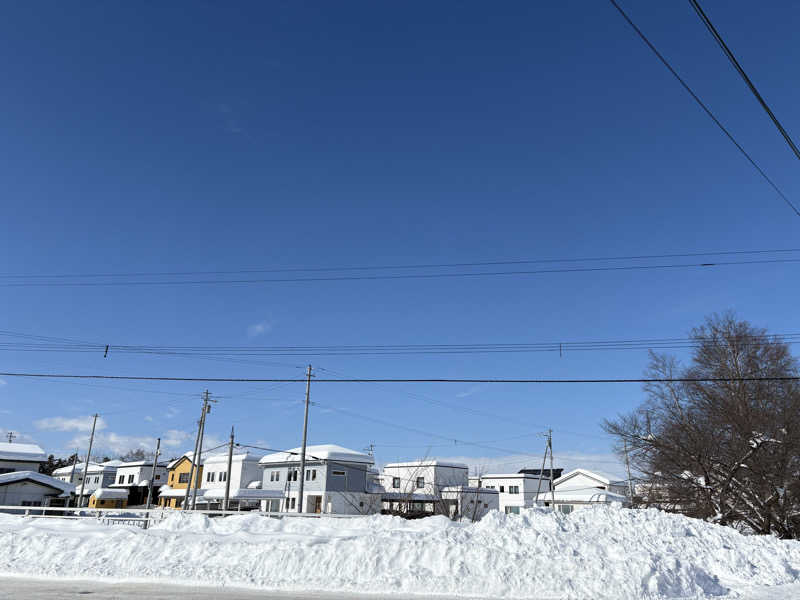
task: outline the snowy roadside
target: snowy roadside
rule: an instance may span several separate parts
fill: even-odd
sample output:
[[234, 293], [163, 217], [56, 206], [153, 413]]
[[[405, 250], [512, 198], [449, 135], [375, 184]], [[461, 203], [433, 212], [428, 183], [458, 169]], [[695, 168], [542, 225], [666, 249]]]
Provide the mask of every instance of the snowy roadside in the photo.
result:
[[253, 513], [212, 520], [202, 515], [178, 514], [146, 531], [126, 526], [105, 526], [92, 521], [34, 520], [0, 514], [0, 574], [191, 582], [212, 586], [237, 586], [288, 592], [324, 591], [338, 593], [407, 594], [489, 597], [600, 599], [739, 597], [762, 593], [766, 586], [800, 585], [800, 542], [742, 535], [730, 529], [654, 510], [634, 511], [610, 507], [597, 507], [566, 516], [531, 510], [520, 516], [493, 513], [476, 524], [453, 523], [440, 516], [410, 522], [396, 517], [374, 516], [351, 519], [268, 519]]

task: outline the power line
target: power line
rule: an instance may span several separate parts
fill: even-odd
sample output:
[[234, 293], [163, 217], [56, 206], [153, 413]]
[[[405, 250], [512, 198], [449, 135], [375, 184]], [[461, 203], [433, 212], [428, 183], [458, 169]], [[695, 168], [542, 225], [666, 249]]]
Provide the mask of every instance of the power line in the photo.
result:
[[[720, 377], [698, 378], [608, 378], [586, 379], [534, 379], [518, 378], [514, 379], [494, 378], [361, 378], [357, 379], [341, 378], [327, 378], [315, 379], [315, 383], [462, 383], [511, 384], [584, 384], [617, 383], [690, 383], [737, 382], [757, 382], [800, 381], [800, 376], [760, 376], [756, 377]], [[305, 383], [307, 379], [289, 378], [235, 378], [211, 377], [139, 376], [47, 373], [0, 372], [0, 376], [11, 377], [69, 379], [97, 379], [143, 381], [198, 382], [233, 383]]]
[[746, 73], [734, 55], [699, 4], [696, 0], [689, 0], [701, 20], [717, 42], [730, 62], [745, 82], [750, 90], [783, 137], [797, 158], [800, 159], [800, 151], [788, 133], [777, 118]]
[[733, 136], [685, 81], [680, 76], [666, 59], [631, 19], [615, 0], [609, 0], [630, 26], [692, 97], [740, 152], [793, 211], [800, 218], [800, 211], [769, 177], [737, 140]]
[[707, 268], [729, 266], [798, 263], [800, 259], [765, 259], [745, 261], [719, 261], [715, 262], [591, 267], [525, 270], [442, 273], [420, 273], [408, 274], [335, 276], [246, 279], [217, 279], [126, 281], [96, 281], [20, 282], [0, 283], [0, 287], [105, 287], [150, 286], [225, 285], [236, 285], [280, 283], [366, 281], [486, 277], [537, 275], [575, 273], [588, 273], [684, 269], [691, 268]]
[[682, 258], [706, 256], [757, 255], [800, 252], [800, 249], [763, 249], [759, 250], [744, 250], [655, 254], [574, 258], [519, 259], [469, 262], [401, 264], [388, 265], [321, 267], [300, 267], [257, 269], [194, 271], [142, 272], [101, 273], [49, 274], [20, 274], [6, 273], [0, 274], [1, 279], [36, 279], [95, 278], [112, 278], [213, 275], [226, 275], [268, 273], [366, 271], [418, 269], [451, 268], [533, 264], [596, 262], [632, 260]]

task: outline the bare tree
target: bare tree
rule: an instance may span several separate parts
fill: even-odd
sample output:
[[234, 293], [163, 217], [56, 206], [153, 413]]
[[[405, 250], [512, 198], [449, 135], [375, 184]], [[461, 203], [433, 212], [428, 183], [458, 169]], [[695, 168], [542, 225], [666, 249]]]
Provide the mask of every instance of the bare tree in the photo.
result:
[[646, 401], [634, 412], [604, 423], [605, 430], [618, 437], [617, 452], [627, 444], [632, 467], [641, 475], [637, 493], [642, 505], [653, 505], [727, 525], [744, 526], [758, 533], [771, 533], [784, 538], [800, 538], [800, 387], [795, 379], [799, 366], [785, 343], [731, 314], [709, 316], [705, 324], [691, 331], [695, 347], [690, 365], [683, 367], [674, 357], [652, 353], [647, 377], [660, 380], [645, 385]]

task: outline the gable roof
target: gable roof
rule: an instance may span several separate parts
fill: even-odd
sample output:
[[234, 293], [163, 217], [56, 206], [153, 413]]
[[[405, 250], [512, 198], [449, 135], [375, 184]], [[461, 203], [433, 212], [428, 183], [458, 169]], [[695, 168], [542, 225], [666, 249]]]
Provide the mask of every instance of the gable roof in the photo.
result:
[[31, 471], [17, 471], [0, 475], [0, 486], [7, 485], [23, 481], [29, 481], [52, 488], [59, 493], [59, 496], [68, 496], [76, 490], [74, 485], [64, 482], [50, 476]]
[[[334, 444], [325, 444], [321, 445], [310, 445], [306, 447], [306, 460], [317, 460], [338, 461], [354, 463], [362, 463], [373, 464], [374, 460], [372, 456], [368, 454], [356, 451]], [[299, 462], [302, 448], [300, 447], [267, 455], [258, 460], [261, 465], [265, 464], [291, 462]]]
[[388, 468], [411, 467], [442, 467], [451, 468], [468, 469], [468, 465], [464, 463], [446, 461], [435, 459], [423, 459], [421, 460], [391, 463], [384, 465], [384, 469]]
[[45, 462], [47, 457], [43, 449], [36, 444], [30, 443], [18, 443], [0, 442], [0, 460], [15, 461]]
[[[167, 465], [167, 469], [172, 469], [176, 467], [180, 462], [186, 459], [191, 461], [194, 455], [194, 451], [190, 451], [185, 453], [181, 456], [174, 460], [169, 462]], [[199, 465], [202, 466], [204, 462], [204, 458], [202, 453], [200, 457]]]
[[605, 486], [624, 483], [625, 480], [612, 475], [595, 471], [591, 471], [587, 469], [579, 468], [567, 473], [553, 481], [553, 487], [557, 488], [571, 479], [579, 475], [581, 475], [595, 480], [600, 484]]

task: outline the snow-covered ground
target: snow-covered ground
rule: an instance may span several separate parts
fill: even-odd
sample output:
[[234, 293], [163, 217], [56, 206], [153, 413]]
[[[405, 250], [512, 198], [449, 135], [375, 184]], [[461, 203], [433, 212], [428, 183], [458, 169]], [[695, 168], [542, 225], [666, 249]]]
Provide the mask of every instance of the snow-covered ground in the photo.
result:
[[519, 516], [492, 513], [476, 524], [450, 522], [441, 516], [408, 522], [397, 517], [373, 516], [348, 519], [272, 519], [253, 514], [213, 519], [197, 514], [177, 514], [147, 531], [125, 526], [105, 526], [91, 520], [32, 519], [0, 514], [0, 574], [141, 580], [252, 587], [274, 590], [440, 595], [485, 597], [613, 599], [656, 598], [748, 597], [764, 593], [765, 586], [788, 585], [796, 591], [800, 581], [800, 542], [738, 534], [735, 530], [657, 511], [599, 507], [580, 511], [567, 516], [531, 510]]

